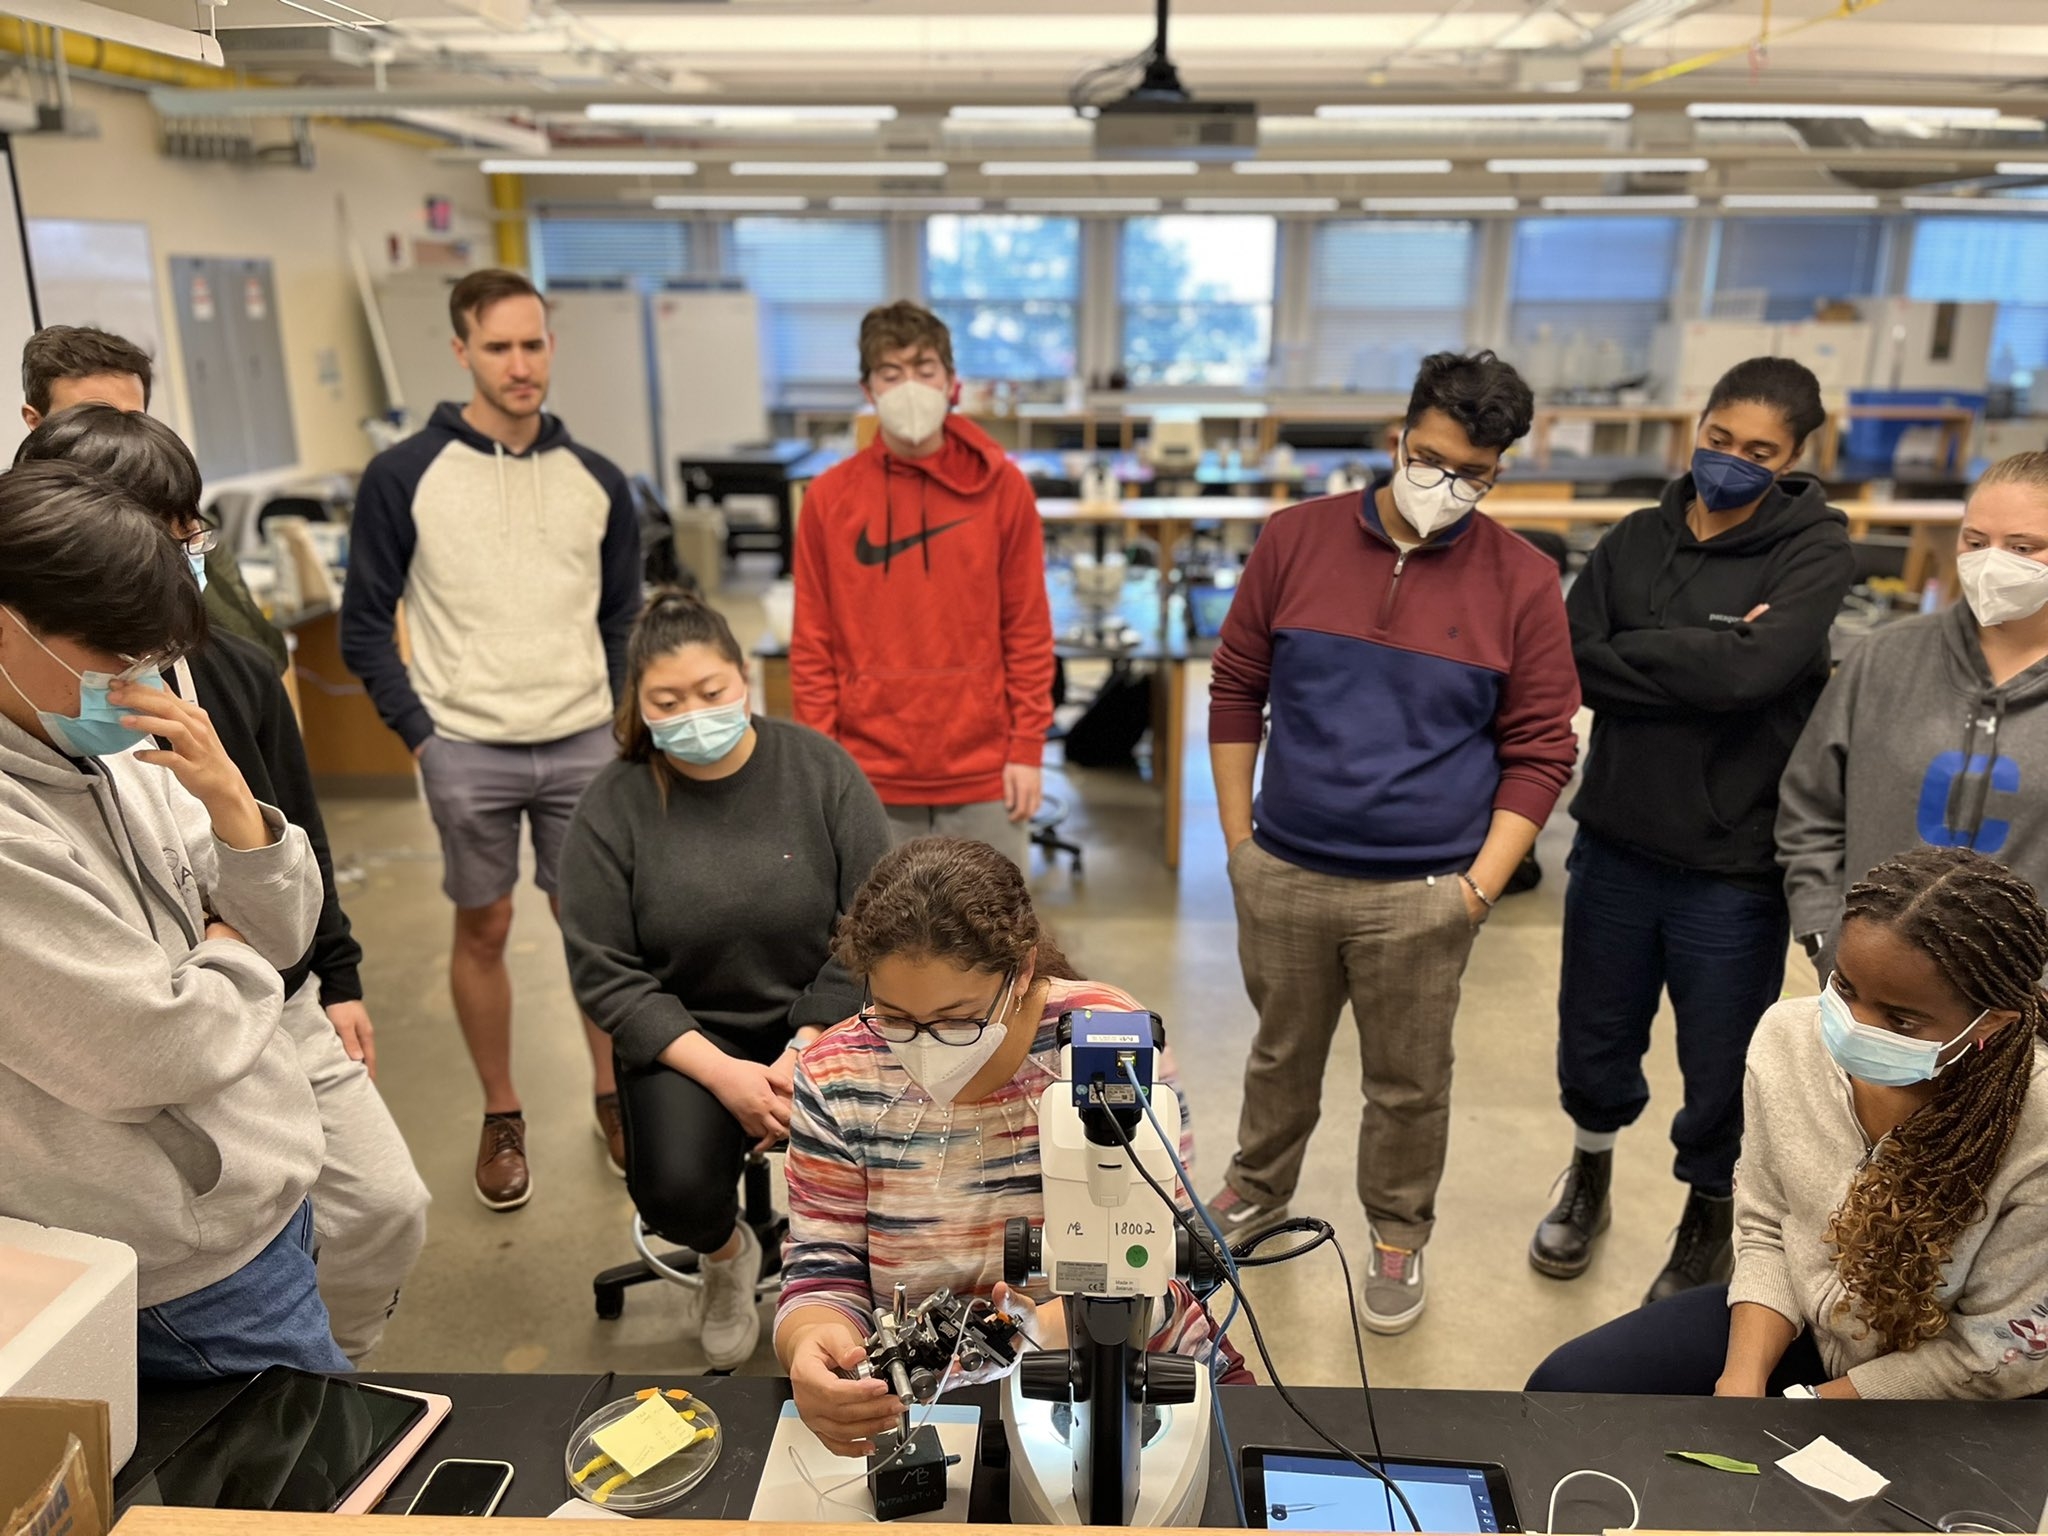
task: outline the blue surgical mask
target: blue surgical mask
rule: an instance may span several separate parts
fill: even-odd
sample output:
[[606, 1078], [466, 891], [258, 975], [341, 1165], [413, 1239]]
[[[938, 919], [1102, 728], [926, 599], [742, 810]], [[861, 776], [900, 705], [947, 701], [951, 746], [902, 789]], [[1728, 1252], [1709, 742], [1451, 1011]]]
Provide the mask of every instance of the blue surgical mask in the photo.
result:
[[681, 761], [700, 766], [708, 766], [720, 762], [735, 748], [750, 726], [748, 700], [741, 698], [735, 702], [645, 722], [657, 747], [664, 753]]
[[188, 551], [188, 560], [195, 579], [202, 593], [206, 590], [208, 580], [205, 565], [205, 554], [193, 554]]
[[1951, 1063], [1942, 1061], [1943, 1054], [1977, 1030], [1986, 1014], [1982, 1012], [1963, 1032], [1947, 1042], [1924, 1041], [1860, 1022], [1836, 989], [1832, 976], [1820, 997], [1820, 1026], [1825, 1046], [1838, 1065], [1852, 1077], [1875, 1086], [1902, 1088], [1932, 1081]]
[[[11, 609], [6, 611], [37, 646], [80, 680], [80, 706], [77, 715], [64, 715], [37, 708], [37, 718], [55, 746], [74, 758], [116, 756], [150, 739], [148, 733], [123, 726], [119, 721], [131, 712], [112, 705], [107, 696], [117, 675], [99, 671], [80, 672], [54, 653]], [[163, 683], [159, 669], [150, 667], [131, 678], [140, 687], [162, 689]], [[2, 666], [0, 675], [31, 708], [36, 707]]]
[[1750, 459], [1705, 448], [1696, 448], [1692, 457], [1691, 470], [1695, 494], [1706, 511], [1714, 513], [1727, 512], [1756, 502], [1772, 487], [1777, 477], [1775, 471]]

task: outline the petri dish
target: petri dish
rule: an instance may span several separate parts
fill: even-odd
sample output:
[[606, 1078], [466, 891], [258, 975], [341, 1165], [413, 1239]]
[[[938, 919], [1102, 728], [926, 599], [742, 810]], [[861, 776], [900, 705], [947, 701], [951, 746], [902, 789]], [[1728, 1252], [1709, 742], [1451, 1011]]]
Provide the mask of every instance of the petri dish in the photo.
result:
[[570, 1492], [601, 1509], [627, 1515], [652, 1511], [681, 1498], [704, 1480], [718, 1460], [725, 1439], [717, 1414], [704, 1399], [693, 1394], [683, 1406], [696, 1412], [696, 1424], [716, 1431], [709, 1439], [695, 1443], [613, 1490], [601, 1503], [595, 1496], [602, 1484], [617, 1473], [595, 1473], [579, 1485], [574, 1475], [601, 1452], [592, 1437], [640, 1407], [643, 1399], [630, 1395], [602, 1405], [582, 1421], [570, 1436], [565, 1453], [565, 1476]]
[[1954, 1536], [2026, 1536], [2020, 1526], [2009, 1519], [1987, 1512], [1963, 1510], [1942, 1515], [1938, 1523], [1939, 1530]]

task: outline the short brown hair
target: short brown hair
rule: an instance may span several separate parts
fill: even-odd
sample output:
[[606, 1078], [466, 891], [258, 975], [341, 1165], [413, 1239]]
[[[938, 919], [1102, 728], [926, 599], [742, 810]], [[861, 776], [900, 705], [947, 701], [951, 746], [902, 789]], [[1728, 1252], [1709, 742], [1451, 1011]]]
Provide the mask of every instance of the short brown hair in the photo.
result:
[[879, 961], [895, 956], [946, 961], [974, 971], [998, 975], [1017, 971], [1036, 950], [1036, 976], [1070, 980], [1081, 978], [1038, 917], [1021, 869], [986, 842], [928, 835], [906, 842], [883, 855], [836, 929], [832, 953], [856, 977], [865, 980]]
[[40, 415], [49, 412], [53, 385], [60, 380], [131, 374], [140, 380], [145, 406], [150, 399], [153, 381], [153, 363], [150, 355], [128, 339], [96, 327], [55, 325], [36, 332], [25, 345], [22, 360], [22, 377], [25, 402]]
[[627, 684], [617, 703], [613, 730], [623, 761], [650, 763], [659, 796], [665, 805], [670, 786], [678, 776], [664, 753], [656, 747], [639, 705], [639, 687], [650, 664], [691, 644], [707, 645], [744, 673], [746, 658], [726, 618], [697, 594], [671, 585], [650, 592], [629, 636], [627, 648]]
[[887, 354], [909, 347], [929, 347], [940, 359], [948, 374], [954, 373], [954, 362], [949, 329], [937, 315], [920, 305], [905, 299], [872, 309], [863, 318], [858, 336], [862, 380], [867, 380]]
[[527, 277], [510, 269], [490, 268], [469, 273], [457, 282], [450, 293], [449, 312], [455, 335], [460, 340], [468, 340], [470, 322], [501, 301], [521, 297], [540, 299], [545, 310], [547, 301]]

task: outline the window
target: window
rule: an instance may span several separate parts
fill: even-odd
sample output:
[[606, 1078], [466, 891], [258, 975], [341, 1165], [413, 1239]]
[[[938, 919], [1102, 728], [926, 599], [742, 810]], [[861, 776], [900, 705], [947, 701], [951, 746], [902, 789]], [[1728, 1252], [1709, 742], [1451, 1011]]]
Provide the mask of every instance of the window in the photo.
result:
[[1764, 217], [1723, 219], [1720, 224], [1712, 288], [1712, 312], [1715, 316], [1785, 322], [1811, 319], [1821, 302], [1873, 294], [1878, 290], [1885, 224], [1877, 217]]
[[779, 398], [792, 386], [827, 383], [845, 385], [858, 378], [858, 327], [865, 312], [888, 298], [886, 228], [880, 221], [803, 220], [780, 218], [740, 218], [732, 224], [730, 271], [736, 273], [757, 297], [761, 311], [764, 380], [771, 398]]
[[1473, 228], [1471, 222], [1326, 222], [1315, 227], [1311, 258], [1311, 382], [1314, 387], [1398, 393], [1409, 389], [1423, 357], [1434, 351], [1462, 348], [1466, 343], [1471, 291]]
[[1270, 357], [1277, 225], [1271, 217], [1186, 215], [1130, 219], [1123, 226], [1120, 277], [1124, 365], [1133, 384], [1262, 384]]
[[1069, 218], [946, 215], [928, 219], [925, 234], [926, 291], [932, 306], [952, 331], [957, 372], [978, 379], [1039, 380], [1068, 378], [1077, 368], [1076, 310], [1079, 291], [1079, 221]]
[[1668, 319], [1679, 254], [1680, 223], [1676, 219], [1628, 216], [1609, 218], [1539, 218], [1523, 220], [1516, 227], [1513, 260], [1511, 334], [1516, 357], [1537, 388], [1603, 387], [1647, 373], [1655, 329]]
[[1991, 340], [1990, 377], [1993, 382], [2025, 387], [2048, 366], [2048, 226], [2032, 215], [2006, 218], [1965, 216], [1921, 218], [1917, 223], [1907, 290], [1911, 299], [1996, 302], [1999, 306]]
[[558, 281], [600, 281], [627, 280], [642, 288], [653, 288], [668, 280], [690, 275], [690, 226], [682, 221], [541, 219], [538, 223], [539, 271], [543, 284]]

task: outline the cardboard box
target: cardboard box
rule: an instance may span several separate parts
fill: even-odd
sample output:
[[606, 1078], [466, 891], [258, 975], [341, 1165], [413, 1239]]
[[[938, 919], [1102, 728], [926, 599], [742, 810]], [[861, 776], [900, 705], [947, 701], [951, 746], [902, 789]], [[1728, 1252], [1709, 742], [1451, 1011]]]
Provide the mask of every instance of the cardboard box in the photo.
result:
[[69, 1439], [76, 1436], [85, 1452], [88, 1481], [96, 1508], [92, 1520], [73, 1523], [71, 1536], [104, 1536], [112, 1520], [113, 1508], [109, 1407], [104, 1401], [22, 1398], [0, 1398], [0, 1525], [42, 1489], [61, 1462]]

